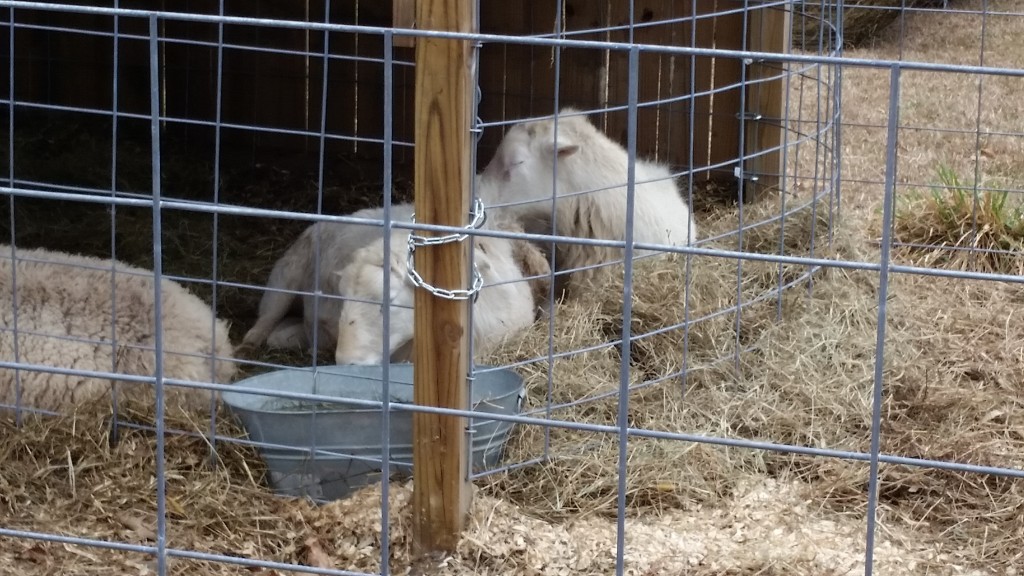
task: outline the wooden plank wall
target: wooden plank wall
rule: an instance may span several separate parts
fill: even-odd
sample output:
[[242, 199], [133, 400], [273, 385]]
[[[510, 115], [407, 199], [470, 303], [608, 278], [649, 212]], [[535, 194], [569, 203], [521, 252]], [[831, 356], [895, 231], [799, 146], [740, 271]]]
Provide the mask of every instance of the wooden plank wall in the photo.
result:
[[[766, 191], [778, 188], [785, 169], [781, 147], [784, 143], [786, 101], [784, 73], [785, 65], [765, 62], [751, 66], [751, 77], [758, 82], [748, 91], [747, 108], [751, 113], [761, 115], [761, 120], [747, 124], [745, 146], [751, 157], [746, 170], [758, 175], [759, 179], [755, 182], [748, 180], [745, 192], [750, 199], [755, 199]], [[790, 10], [776, 9], [761, 10], [751, 15], [749, 42], [752, 51], [783, 52], [789, 47], [792, 28], [792, 14]]]
[[[681, 168], [693, 165], [700, 178], [731, 179], [739, 148], [742, 62], [725, 57], [716, 62], [706, 57], [678, 57], [645, 52], [640, 57], [639, 83], [638, 154]], [[513, 45], [485, 45], [482, 50], [480, 82], [483, 94], [480, 112], [484, 121], [504, 121], [553, 113], [555, 105], [554, 56], [552, 50]], [[669, 0], [633, 0], [634, 42], [725, 49], [744, 49], [744, 13], [708, 16], [737, 7], [730, 0], [698, 0], [694, 3]], [[627, 105], [628, 53], [569, 48], [561, 50], [558, 103], [592, 110]], [[629, 42], [630, 2], [626, 0], [597, 1], [563, 0], [563, 28], [571, 38], [623, 42]], [[514, 34], [550, 34], [555, 30], [556, 6], [553, 2], [530, 3], [528, 11], [513, 3], [492, 4], [480, 14], [483, 32]], [[593, 119], [612, 137], [625, 143], [627, 114], [624, 110], [593, 115]], [[493, 129], [484, 135], [480, 145], [480, 162], [487, 162], [502, 134]], [[603, 27], [611, 31], [585, 32]], [[691, 131], [693, 135], [692, 158], [690, 142]], [[720, 165], [713, 172], [706, 167]], [[691, 13], [696, 5], [696, 20]]]
[[[222, 122], [237, 127], [222, 130], [225, 155], [252, 160], [281, 158], [281, 154], [316, 154], [319, 138], [283, 133], [287, 131], [318, 132], [321, 116], [324, 34], [299, 30], [229, 26], [223, 31], [226, 44], [258, 47], [265, 51], [224, 48], [222, 85]], [[638, 142], [640, 154], [683, 168], [692, 164], [701, 176], [730, 178], [739, 150], [740, 87], [742, 64], [733, 58], [671, 57], [646, 52], [641, 54]], [[15, 35], [17, 100], [101, 110], [111, 110], [112, 43], [109, 37], [22, 28]], [[196, 147], [212, 146], [214, 129], [201, 123], [215, 120], [217, 83], [215, 46], [218, 30], [215, 24], [167, 22], [162, 31], [166, 38], [200, 43], [163, 43], [165, 113], [171, 117], [199, 122], [166, 124], [167, 134], [183, 138]], [[484, 121], [509, 121], [553, 113], [556, 99], [555, 52], [549, 48], [493, 43], [484, 45], [480, 57], [481, 117]], [[706, 15], [738, 6], [734, 0], [633, 0], [636, 42], [740, 49], [745, 47], [743, 13], [712, 17]], [[329, 61], [327, 133], [379, 139], [383, 132], [383, 67], [380, 62], [336, 58]], [[594, 109], [626, 105], [627, 53], [565, 48], [557, 53], [560, 69], [558, 104]], [[577, 39], [628, 41], [629, 1], [562, 0], [563, 29]], [[539, 2], [483, 3], [480, 15], [481, 31], [515, 35], [548, 34], [555, 32], [557, 1]], [[119, 54], [119, 111], [148, 114], [147, 41], [122, 37]], [[325, 0], [226, 0], [228, 15], [308, 21], [325, 21]], [[329, 0], [330, 22], [391, 26], [393, 5], [408, 6], [408, 0], [385, 2]], [[395, 66], [394, 136], [399, 141], [413, 141], [413, 67]], [[111, 17], [18, 10], [18, 23], [41, 23], [76, 30], [111, 30]], [[382, 57], [382, 38], [374, 35], [330, 34], [330, 54], [377, 59]], [[162, 8], [214, 15], [218, 0], [120, 0], [121, 7]], [[327, 142], [327, 160], [350, 154], [373, 159], [382, 157], [381, 144], [344, 140]], [[626, 111], [597, 114], [593, 119], [615, 139], [625, 142]], [[480, 143], [478, 166], [488, 161], [503, 133], [499, 128], [487, 129]], [[121, 32], [146, 35], [146, 21], [121, 19]], [[395, 47], [395, 60], [411, 62], [413, 53], [409, 42]], [[396, 163], [412, 161], [410, 148], [396, 147]], [[0, 43], [6, 51], [7, 28], [0, 25]], [[398, 10], [401, 25], [409, 25], [407, 10]], [[90, 4], [111, 6], [114, 0], [92, 0]], [[6, 75], [1, 75], [0, 88], [6, 94]], [[696, 5], [697, 21], [688, 18]], [[720, 163], [714, 174], [705, 168]], [[589, 31], [616, 26], [613, 31]], [[296, 53], [273, 53], [276, 48]]]
[[[252, 155], [254, 151], [276, 154], [282, 150], [301, 152], [317, 145], [317, 139], [284, 133], [288, 131], [319, 131], [321, 113], [324, 33], [284, 28], [228, 26], [224, 28], [222, 91], [222, 123], [234, 126], [221, 131], [226, 150]], [[62, 31], [19, 28], [15, 35], [15, 84], [17, 101], [107, 111], [112, 109], [113, 61], [112, 38], [73, 31], [113, 31], [112, 17], [41, 11], [17, 10], [17, 23], [61, 27]], [[164, 114], [194, 123], [168, 122], [167, 134], [186, 137], [199, 145], [211, 145], [213, 128], [201, 125], [216, 120], [218, 26], [214, 24], [167, 21], [161, 27], [162, 37], [171, 41], [161, 44]], [[327, 133], [380, 137], [383, 132], [382, 98], [383, 72], [381, 63], [334, 59], [329, 62]], [[149, 113], [147, 40], [121, 37], [118, 72], [119, 111], [137, 114]], [[227, 0], [224, 11], [227, 15], [321, 22], [326, 18], [324, 1]], [[390, 25], [390, 7], [382, 3], [332, 0], [330, 22]], [[371, 35], [331, 34], [331, 54], [382, 58], [382, 39]], [[217, 14], [218, 0], [186, 0], [170, 4], [163, 0], [121, 0], [121, 8], [162, 9], [205, 14]], [[120, 33], [147, 36], [148, 22], [133, 18], [121, 18]], [[349, 141], [330, 144], [333, 153], [353, 152], [361, 146]], [[396, 130], [397, 138], [411, 139], [411, 121], [407, 130]], [[1, 43], [6, 49], [8, 27], [0, 27]], [[368, 146], [367, 152], [380, 157], [380, 144]], [[92, 5], [113, 6], [113, 0], [86, 2]], [[260, 51], [245, 50], [238, 47], [258, 47]], [[1, 89], [7, 91], [6, 74]]]

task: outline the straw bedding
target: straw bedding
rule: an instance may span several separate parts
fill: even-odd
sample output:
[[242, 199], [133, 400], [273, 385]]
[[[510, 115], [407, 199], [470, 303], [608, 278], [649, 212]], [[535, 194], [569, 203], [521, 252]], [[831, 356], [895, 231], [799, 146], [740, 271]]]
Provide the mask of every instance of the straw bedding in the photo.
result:
[[[321, 507], [273, 497], [258, 485], [260, 470], [252, 468], [253, 455], [233, 447], [221, 446], [219, 467], [211, 467], [201, 458], [202, 442], [178, 436], [167, 443], [169, 546], [347, 570], [378, 571], [381, 530], [379, 485]], [[848, 574], [862, 566], [862, 523], [853, 518], [821, 512], [799, 483], [751, 478], [738, 483], [734, 496], [722, 506], [692, 506], [627, 520], [628, 565], [635, 574]], [[154, 443], [151, 434], [127, 431], [115, 447], [109, 447], [106, 422], [94, 417], [29, 422], [2, 452], [13, 469], [32, 473], [4, 472], [5, 527], [38, 528], [152, 546], [155, 539], [152, 470]], [[452, 558], [426, 562], [416, 559], [411, 549], [411, 485], [392, 483], [390, 494], [391, 569], [397, 574], [606, 574], [614, 569], [615, 525], [604, 518], [583, 515], [563, 522], [532, 516], [510, 502], [477, 491], [464, 537]], [[146, 555], [5, 538], [0, 539], [0, 574], [55, 574], [154, 573], [154, 563]], [[940, 558], [934, 550], [907, 551], [896, 542], [911, 535], [897, 530], [880, 537], [876, 566], [902, 573]], [[284, 572], [172, 558], [169, 564], [173, 574], [280, 574]], [[44, 445], [61, 454], [50, 459], [37, 454]]]
[[[627, 565], [637, 574], [854, 574], [862, 571], [867, 468], [865, 463], [638, 438], [629, 442], [627, 488]], [[741, 316], [739, 343], [749, 349], [738, 362], [712, 362], [736, 345], [735, 318], [727, 315], [696, 323], [689, 336], [691, 375], [684, 384], [673, 378], [630, 393], [630, 426], [859, 451], [868, 450], [878, 281], [871, 273], [833, 271], [816, 275], [811, 297], [800, 288], [783, 293], [781, 322], [774, 298], [747, 308]], [[996, 465], [1024, 466], [1019, 445], [1024, 423], [1006, 400], [1016, 397], [1024, 330], [1004, 321], [1015, 301], [1006, 286], [943, 286], [943, 300], [933, 298], [935, 279], [901, 278], [893, 282], [885, 364], [883, 451], [897, 454]], [[480, 481], [468, 529], [455, 555], [426, 565], [411, 553], [411, 486], [394, 482], [391, 492], [391, 564], [396, 573], [463, 574], [605, 574], [614, 569], [617, 441], [613, 437], [551, 430], [551, 460]], [[322, 507], [272, 496], [265, 487], [259, 459], [249, 449], [218, 442], [217, 466], [209, 466], [206, 438], [175, 435], [167, 441], [169, 546], [181, 548], [371, 572], [379, 569], [379, 486]], [[119, 443], [109, 443], [109, 420], [95, 415], [29, 421], [20, 431], [6, 424], [0, 445], [3, 525], [152, 545], [154, 534], [154, 438], [150, 432], [122, 428]], [[1019, 562], [1023, 499], [1017, 481], [883, 464], [876, 568], [909, 575], [960, 566], [953, 573], [996, 573]], [[95, 573], [116, 567], [139, 574], [154, 569], [147, 555], [0, 538], [0, 564], [20, 574]], [[555, 324], [556, 350], [614, 341], [621, 321], [621, 283], [612, 279], [595, 288], [592, 305], [564, 304]], [[679, 257], [637, 266], [634, 308], [637, 334], [678, 322], [685, 266]], [[616, 388], [620, 352], [615, 346], [557, 361], [553, 373], [556, 403], [597, 395]], [[695, 319], [735, 299], [735, 262], [696, 257], [691, 265], [690, 316]], [[635, 383], [680, 370], [682, 335], [671, 331], [639, 342], [631, 355]], [[614, 424], [617, 401], [609, 397], [555, 412], [555, 418]], [[745, 298], [778, 285], [778, 265], [746, 263], [743, 270]], [[504, 360], [543, 354], [549, 326], [543, 322], [504, 349]], [[544, 430], [520, 426], [509, 449], [510, 462], [541, 454]], [[249, 568], [173, 558], [172, 573], [252, 574]], [[829, 254], [871, 261], [877, 254], [841, 231]], [[546, 391], [547, 371], [540, 362], [523, 370], [530, 390], [530, 407], [540, 406]], [[200, 414], [174, 413], [169, 426], [203, 433], [208, 424]], [[809, 212], [789, 222], [791, 237], [809, 239], [810, 219], [824, 216]], [[769, 248], [773, 231], [747, 234], [748, 249]], [[138, 406], [129, 416], [144, 423], [151, 415]], [[233, 437], [240, 432], [222, 421], [217, 433]], [[719, 210], [720, 226], [729, 220], [729, 209]], [[771, 211], [770, 203], [745, 209]]]

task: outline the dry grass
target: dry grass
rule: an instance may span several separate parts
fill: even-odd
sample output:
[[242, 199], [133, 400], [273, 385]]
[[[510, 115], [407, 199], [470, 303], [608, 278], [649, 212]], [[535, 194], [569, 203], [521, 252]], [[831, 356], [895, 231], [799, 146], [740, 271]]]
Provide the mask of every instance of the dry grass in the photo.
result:
[[[816, 280], [812, 298], [799, 288], [783, 294], [782, 321], [777, 323], [774, 299], [744, 310], [738, 328], [731, 313], [690, 327], [688, 358], [691, 372], [684, 386], [676, 378], [643, 388], [644, 380], [678, 372], [685, 348], [680, 330], [640, 339], [632, 348], [629, 423], [631, 427], [861, 452], [869, 451], [876, 347], [878, 294], [877, 273], [834, 271]], [[898, 276], [891, 283], [883, 374], [883, 452], [905, 456], [1011, 468], [1023, 468], [1024, 417], [1017, 411], [1019, 383], [1024, 377], [1024, 330], [1011, 321], [1021, 298], [1011, 285]], [[813, 502], [846, 518], [864, 518], [868, 477], [866, 464], [826, 458], [636, 438], [628, 444], [627, 507], [635, 514], [663, 514], [674, 509], [712, 508], [737, 500], [740, 488], [753, 477], [798, 483]], [[941, 568], [947, 562], [997, 570], [1019, 564], [1024, 508], [1019, 480], [904, 466], [882, 465], [880, 491], [882, 526], [893, 536], [902, 528], [917, 527], [920, 531], [894, 543], [902, 550], [944, 549], [949, 556], [917, 564], [921, 570]], [[497, 477], [486, 487], [489, 494], [516, 502], [523, 511], [546, 518], [615, 517], [619, 444], [616, 437], [537, 427], [521, 428], [511, 448], [513, 462], [543, 455], [545, 433], [550, 434], [550, 460]], [[550, 372], [556, 404], [600, 395], [618, 389], [619, 351], [615, 346], [533, 366], [524, 371], [535, 408], [545, 396]], [[634, 335], [680, 324], [684, 267], [677, 258], [638, 267], [634, 296]], [[566, 305], [565, 322], [555, 322], [555, 350], [569, 350], [613, 341], [621, 324], [621, 282], [594, 288], [586, 302]], [[724, 260], [695, 258], [688, 308], [692, 319], [729, 306], [735, 299], [735, 264]], [[556, 411], [554, 417], [570, 421], [615, 425], [616, 396]], [[772, 289], [778, 276], [773, 265], [744, 265], [744, 300]], [[852, 260], [878, 261], [878, 250], [842, 232], [827, 255]], [[516, 359], [543, 351], [548, 329], [543, 325], [525, 337]], [[748, 349], [736, 367], [729, 359], [736, 342]]]
[[[58, 418], [29, 418], [19, 430], [6, 421], [0, 423], [0, 450], [5, 462], [0, 478], [3, 527], [14, 529], [42, 530], [146, 545], [155, 542], [155, 437], [150, 433], [121, 426], [118, 443], [110, 443], [110, 419], [94, 409], [85, 414]], [[235, 550], [237, 525], [252, 524], [245, 537], [264, 530], [284, 504], [274, 499], [258, 483], [262, 478], [262, 466], [253, 451], [230, 444], [218, 445], [217, 466], [209, 466], [207, 440], [201, 436], [167, 435], [166, 447], [168, 523], [176, 529], [169, 545], [227, 552]], [[125, 573], [146, 573], [153, 568], [150, 557], [142, 554], [113, 554], [107, 551], [7, 539], [2, 547], [0, 572], [30, 574], [74, 573], [78, 574]], [[175, 429], [203, 431], [206, 423], [189, 415], [171, 414], [166, 423]], [[147, 424], [147, 416], [131, 410], [127, 420]], [[219, 433], [238, 434], [236, 426], [220, 426]]]
[[[844, 40], [847, 47], [860, 46], [877, 38], [880, 33], [897, 22], [904, 13], [903, 8], [934, 8], [942, 6], [942, 0], [849, 0], [845, 3], [844, 26]], [[833, 26], [838, 20], [834, 2], [825, 2], [826, 12], [822, 13], [821, 4], [816, 2], [799, 3], [800, 8], [793, 18], [793, 36], [795, 45], [810, 51], [818, 50], [819, 43], [823, 42], [826, 49], [830, 48], [830, 40], [820, 38], [822, 20]]]
[[[275, 498], [259, 485], [260, 471], [251, 452], [222, 444], [217, 468], [206, 464], [203, 439], [175, 435], [167, 441], [168, 515], [168, 545], [172, 547], [315, 566], [378, 572], [381, 535], [379, 486], [368, 488], [345, 500], [318, 507], [302, 501]], [[155, 525], [153, 470], [156, 443], [151, 433], [125, 431], [116, 445], [109, 444], [107, 420], [96, 415], [29, 421], [19, 430], [5, 429], [2, 505], [5, 528], [43, 529], [64, 534], [77, 534], [141, 545], [154, 545]], [[787, 573], [842, 574], [860, 561], [860, 527], [855, 523], [827, 519], [809, 507], [799, 486], [764, 480], [738, 488], [738, 499], [727, 508], [670, 513], [657, 519], [629, 521], [628, 547], [657, 550], [657, 554], [644, 554], [629, 566], [639, 574], [681, 573], [698, 575]], [[614, 526], [603, 520], [582, 518], [564, 524], [527, 516], [513, 504], [481, 494], [475, 497], [465, 536], [456, 555], [437, 566], [414, 561], [411, 530], [411, 487], [394, 483], [391, 490], [389, 539], [394, 573], [435, 574], [606, 574], [614, 568]], [[59, 574], [155, 573], [148, 555], [0, 537], [0, 573], [26, 575]], [[172, 574], [279, 574], [283, 572], [172, 558], [168, 561]], [[884, 537], [878, 550], [879, 566], [897, 569], [920, 559], [903, 555]], [[189, 422], [171, 422], [188, 429]]]
[[[799, 279], [805, 270], [796, 267], [746, 261], [739, 271], [742, 308], [737, 323], [737, 261], [722, 258], [692, 257], [688, 278], [685, 257], [669, 257], [641, 263], [634, 269], [630, 386], [639, 389], [630, 396], [630, 427], [729, 435], [744, 428], [741, 422], [716, 414], [701, 413], [700, 406], [720, 406], [744, 385], [736, 380], [733, 360], [737, 344], [743, 349], [763, 342], [764, 332], [774, 329], [780, 308], [787, 310], [805, 293], [798, 288], [779, 294], [779, 284]], [[532, 408], [542, 408], [548, 392], [548, 376], [554, 382], [550, 397], [557, 406], [593, 398], [597, 400], [555, 411], [553, 417], [576, 422], [616, 424], [622, 317], [622, 278], [589, 287], [586, 298], [567, 302], [558, 310], [552, 330], [556, 352], [603, 346], [597, 350], [527, 365], [521, 370], [527, 381]], [[614, 514], [617, 490], [617, 439], [583, 432], [529, 427], [511, 444], [512, 462], [541, 456], [544, 436], [549, 433], [554, 458], [545, 466], [529, 468], [497, 478], [490, 488], [492, 494], [510, 498], [537, 515]], [[762, 455], [669, 441], [639, 440], [630, 443], [630, 507], [634, 509], [675, 507], [684, 502], [712, 502], [728, 495], [742, 478], [738, 471], [755, 472]], [[808, 209], [794, 215], [787, 223], [785, 255], [807, 255], [813, 237], [822, 251], [827, 213]], [[500, 363], [545, 355], [550, 325], [542, 321], [493, 361]], [[779, 253], [778, 225], [751, 229], [745, 232], [744, 247], [750, 251]], [[723, 209], [705, 227], [709, 234], [735, 227], [736, 210]], [[774, 208], [771, 201], [745, 208], [752, 221], [760, 220]], [[686, 381], [671, 376], [682, 372], [684, 357], [688, 361]], [[718, 242], [724, 248], [735, 248], [735, 238]], [[721, 395], [712, 401], [700, 399], [703, 394]], [[719, 426], [735, 424], [741, 427], [723, 431]], [[676, 463], [666, 470], [665, 461]]]
[[[252, 452], [225, 444], [220, 445], [218, 466], [208, 466], [204, 439], [177, 435], [168, 438], [165, 450], [168, 485], [168, 545], [177, 548], [323, 567], [378, 572], [381, 535], [379, 485], [322, 507], [272, 496], [261, 484], [261, 471]], [[123, 429], [119, 442], [111, 446], [107, 418], [92, 415], [29, 421], [19, 430], [4, 429], [3, 515], [5, 528], [43, 530], [153, 546], [155, 526], [153, 467], [156, 441], [151, 433]], [[629, 568], [639, 574], [684, 573], [702, 576], [725, 574], [846, 574], [862, 565], [860, 522], [817, 511], [800, 484], [764, 479], [738, 481], [734, 494], [723, 506], [695, 506], [628, 521]], [[417, 560], [412, 548], [411, 486], [392, 484], [389, 505], [391, 564], [394, 573], [433, 574], [606, 574], [615, 568], [615, 525], [602, 518], [582, 516], [563, 522], [531, 516], [511, 502], [478, 492], [457, 554], [435, 565]], [[0, 537], [0, 574], [154, 574], [153, 562], [147, 555]], [[926, 550], [908, 554], [888, 535], [880, 537], [877, 568], [897, 571], [927, 562], [935, 554]], [[171, 574], [281, 574], [238, 566], [171, 558]], [[199, 430], [193, 421], [171, 418], [173, 427]]]

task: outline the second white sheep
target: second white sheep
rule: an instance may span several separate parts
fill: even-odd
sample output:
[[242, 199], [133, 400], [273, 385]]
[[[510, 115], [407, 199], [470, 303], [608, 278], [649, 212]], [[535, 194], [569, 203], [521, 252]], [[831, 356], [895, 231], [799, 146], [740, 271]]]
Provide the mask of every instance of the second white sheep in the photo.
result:
[[[266, 343], [270, 348], [305, 348], [312, 345], [316, 329], [317, 349], [332, 349], [336, 344], [337, 317], [343, 302], [336, 295], [334, 275], [351, 261], [355, 251], [382, 237], [381, 226], [347, 223], [317, 223], [308, 227], [276, 262], [268, 278], [267, 287], [259, 305], [257, 321], [243, 338], [243, 345], [256, 346]], [[409, 221], [413, 213], [412, 204], [400, 204], [392, 206], [391, 217], [398, 221]], [[384, 208], [370, 208], [354, 212], [349, 216], [370, 219], [383, 219]], [[317, 298], [311, 294], [317, 290], [333, 297]], [[289, 314], [296, 311], [301, 314], [301, 318]], [[296, 292], [308, 292], [300, 297]]]
[[[530, 201], [514, 208], [528, 232], [548, 234], [552, 232], [551, 203], [554, 199], [554, 234], [573, 237], [622, 241], [626, 240], [628, 153], [622, 146], [608, 137], [575, 109], [565, 107], [558, 116], [557, 129], [553, 119], [521, 123], [510, 128], [482, 176], [496, 182], [502, 198], [511, 201]], [[696, 240], [697, 230], [691, 214], [669, 169], [663, 165], [637, 158], [635, 165], [633, 242], [677, 246], [691, 244]], [[623, 249], [560, 242], [556, 251], [556, 271], [573, 271], [573, 280], [594, 275], [598, 266], [623, 261]], [[635, 257], [646, 255], [650, 251], [634, 250]]]
[[[276, 262], [269, 276], [267, 288], [260, 303], [257, 321], [244, 337], [242, 345], [259, 346], [265, 342], [270, 348], [308, 348], [316, 337], [317, 348], [329, 350], [337, 345], [337, 321], [345, 294], [339, 291], [334, 276], [352, 261], [357, 250], [372, 243], [381, 250], [383, 228], [377, 225], [350, 223], [317, 223], [308, 227]], [[484, 201], [489, 223], [504, 222], [504, 227], [519, 226], [506, 216], [511, 214], [510, 209], [489, 207], [506, 199], [496, 182], [484, 175], [476, 178], [478, 196]], [[398, 204], [391, 206], [392, 221], [409, 221], [413, 214], [413, 204]], [[515, 242], [517, 252], [530, 267], [528, 260], [544, 259], [542, 255], [525, 242]], [[351, 213], [352, 217], [383, 220], [384, 208], [370, 208]], [[314, 295], [315, 290], [321, 292], [319, 297]]]

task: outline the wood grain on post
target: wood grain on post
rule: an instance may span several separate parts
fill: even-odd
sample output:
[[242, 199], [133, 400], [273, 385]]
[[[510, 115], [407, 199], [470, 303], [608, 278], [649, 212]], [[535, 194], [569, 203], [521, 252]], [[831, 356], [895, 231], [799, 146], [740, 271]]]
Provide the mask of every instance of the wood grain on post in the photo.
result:
[[[415, 210], [417, 222], [465, 227], [470, 211], [470, 136], [472, 103], [475, 96], [473, 77], [473, 47], [470, 41], [418, 37], [416, 44], [415, 153]], [[468, 478], [467, 423], [466, 418], [417, 412], [413, 414], [414, 515], [416, 542], [421, 551], [453, 551], [463, 528], [471, 496]], [[442, 299], [421, 288], [416, 291], [414, 303], [414, 397], [417, 405], [459, 409], [468, 409], [467, 375], [469, 367], [468, 340], [469, 301]], [[415, 253], [415, 267], [428, 285], [448, 289], [469, 288], [469, 240], [419, 248]], [[420, 30], [475, 31], [475, 0], [421, 0], [416, 3], [416, 22]], [[426, 236], [436, 235], [430, 232], [419, 232]]]
[[[760, 62], [752, 65], [748, 75], [747, 102], [748, 113], [762, 116], [760, 121], [748, 119], [746, 126], [745, 143], [745, 155], [755, 155], [745, 162], [745, 171], [758, 175], [758, 181], [747, 181], [745, 194], [748, 199], [755, 199], [766, 190], [777, 188], [784, 169], [782, 162], [783, 156], [780, 147], [783, 141], [785, 110], [786, 106], [784, 64], [776, 62]], [[788, 53], [790, 47], [791, 29], [791, 9], [773, 7], [756, 9], [751, 12], [748, 30], [750, 51]]]

